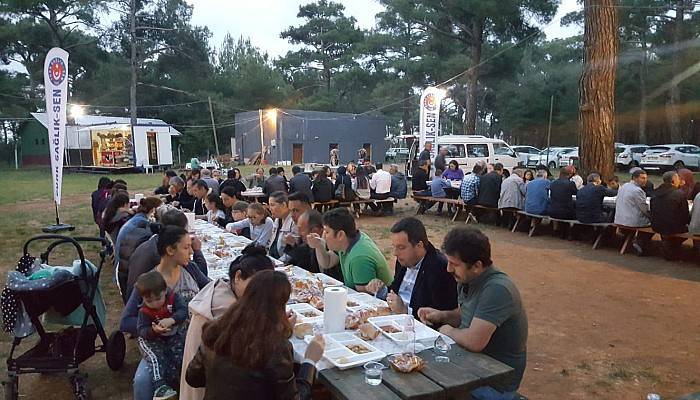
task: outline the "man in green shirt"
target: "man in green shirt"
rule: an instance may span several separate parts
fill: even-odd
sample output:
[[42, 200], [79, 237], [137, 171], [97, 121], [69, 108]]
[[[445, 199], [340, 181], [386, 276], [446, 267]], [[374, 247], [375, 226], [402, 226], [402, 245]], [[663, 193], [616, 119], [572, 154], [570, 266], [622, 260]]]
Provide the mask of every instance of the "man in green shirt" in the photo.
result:
[[315, 249], [319, 266], [323, 269], [327, 269], [336, 265], [340, 264], [346, 286], [361, 292], [367, 292], [367, 284], [374, 279], [378, 279], [389, 285], [393, 278], [387, 264], [386, 260], [376, 245], [368, 236], [357, 229], [354, 218], [347, 208], [335, 208], [324, 214], [323, 219], [324, 230], [323, 239], [318, 234], [310, 234], [307, 240], [309, 246]]

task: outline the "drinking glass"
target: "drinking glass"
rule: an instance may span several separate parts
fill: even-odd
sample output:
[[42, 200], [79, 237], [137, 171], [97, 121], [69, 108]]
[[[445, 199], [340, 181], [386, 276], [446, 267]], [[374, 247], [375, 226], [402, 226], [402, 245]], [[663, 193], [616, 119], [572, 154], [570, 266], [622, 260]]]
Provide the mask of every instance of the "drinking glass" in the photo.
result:
[[372, 386], [379, 386], [382, 382], [382, 377], [383, 373], [384, 365], [378, 362], [369, 362], [364, 364], [365, 376], [365, 382]]
[[447, 355], [451, 349], [451, 345], [445, 340], [441, 334], [436, 339], [434, 343], [434, 352], [436, 353], [435, 360], [437, 362], [449, 362], [450, 360]]
[[410, 340], [411, 344], [410, 351], [415, 354], [415, 321], [412, 315], [407, 315], [405, 319], [403, 324], [404, 336], [405, 340]]

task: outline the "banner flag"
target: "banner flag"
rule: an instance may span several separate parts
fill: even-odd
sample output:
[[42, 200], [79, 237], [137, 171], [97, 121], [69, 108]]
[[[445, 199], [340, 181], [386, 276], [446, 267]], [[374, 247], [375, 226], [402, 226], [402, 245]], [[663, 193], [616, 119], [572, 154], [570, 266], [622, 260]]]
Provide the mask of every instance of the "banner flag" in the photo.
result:
[[439, 127], [440, 104], [444, 96], [444, 91], [435, 87], [428, 87], [423, 92], [421, 96], [420, 105], [419, 147], [417, 153], [421, 152], [428, 141], [434, 144], [431, 151], [431, 160], [433, 160], [437, 154], [437, 146], [435, 142], [437, 138]]
[[68, 81], [68, 61], [69, 53], [60, 48], [52, 48], [47, 54], [44, 66], [44, 78], [46, 110], [48, 125], [48, 134], [50, 149], [50, 155], [53, 183], [54, 202], [60, 206], [64, 154], [67, 99]]

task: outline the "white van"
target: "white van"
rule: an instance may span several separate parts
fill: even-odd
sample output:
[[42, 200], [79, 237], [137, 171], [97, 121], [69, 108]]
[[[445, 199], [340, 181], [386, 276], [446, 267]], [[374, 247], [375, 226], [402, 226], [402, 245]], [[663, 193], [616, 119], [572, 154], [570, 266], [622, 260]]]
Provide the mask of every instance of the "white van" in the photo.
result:
[[448, 151], [446, 162], [456, 160], [465, 172], [471, 172], [477, 161], [482, 160], [487, 163], [501, 163], [505, 170], [511, 171], [518, 166], [519, 160], [516, 152], [505, 142], [499, 139], [494, 139], [479, 135], [446, 135], [437, 137], [437, 141], [438, 150], [446, 147]]

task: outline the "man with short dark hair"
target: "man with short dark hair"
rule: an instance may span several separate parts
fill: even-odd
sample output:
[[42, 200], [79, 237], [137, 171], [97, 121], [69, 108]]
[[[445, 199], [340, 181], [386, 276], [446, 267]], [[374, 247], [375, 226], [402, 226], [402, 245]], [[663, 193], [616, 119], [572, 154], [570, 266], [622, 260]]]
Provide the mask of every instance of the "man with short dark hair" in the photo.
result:
[[497, 208], [501, 190], [501, 186], [503, 179], [503, 165], [500, 163], [494, 163], [492, 171], [480, 177], [480, 180], [478, 188], [478, 197], [477, 204], [487, 207], [493, 208]]
[[155, 195], [169, 195], [170, 179], [177, 176], [174, 170], [169, 169], [164, 172], [161, 185], [153, 191]]
[[367, 292], [367, 286], [369, 282], [376, 278], [388, 285], [392, 279], [386, 260], [377, 246], [367, 235], [357, 229], [354, 218], [348, 209], [343, 207], [330, 210], [323, 217], [324, 232], [322, 238], [315, 234], [311, 234], [308, 239], [309, 246], [315, 249], [319, 265], [324, 270], [340, 264], [345, 285], [350, 288], [362, 292]]
[[265, 182], [263, 188], [263, 193], [269, 196], [273, 193], [278, 192], [287, 193], [287, 184], [285, 178], [279, 175], [277, 168], [273, 167], [269, 171], [270, 175]]
[[422, 308], [418, 310], [418, 315], [422, 322], [438, 327], [441, 333], [450, 337], [462, 347], [473, 352], [482, 352], [513, 368], [515, 372], [509, 379], [493, 387], [484, 387], [474, 390], [470, 395], [475, 399], [513, 399], [522, 379], [526, 365], [528, 326], [527, 317], [517, 288], [511, 278], [493, 265], [489, 240], [481, 231], [470, 227], [458, 227], [450, 231], [444, 239], [442, 249], [447, 257], [447, 271], [452, 274], [458, 285], [458, 308], [448, 311], [442, 311], [431, 308]]
[[551, 183], [548, 178], [548, 171], [545, 169], [537, 169], [535, 179], [529, 182], [525, 186], [525, 212], [536, 215], [547, 215], [549, 206], [549, 192]]
[[465, 175], [461, 183], [460, 188], [460, 196], [463, 201], [467, 204], [471, 205], [476, 204], [478, 200], [481, 175], [483, 168], [482, 164], [476, 163], [473, 168], [471, 174]]
[[418, 318], [418, 308], [429, 307], [439, 310], [453, 310], [457, 307], [456, 286], [455, 281], [447, 271], [447, 258], [429, 242], [425, 227], [421, 221], [412, 217], [407, 217], [395, 223], [391, 229], [391, 238], [393, 253], [396, 258], [394, 280], [388, 288], [381, 280], [375, 279], [368, 284], [368, 292], [377, 293], [377, 297], [385, 298], [392, 311], [397, 314], [411, 314]]
[[308, 243], [309, 236], [313, 234], [319, 237], [323, 234], [323, 218], [321, 213], [313, 209], [309, 209], [302, 213], [298, 219], [297, 226], [302, 243], [288, 250], [287, 254], [290, 256], [289, 264], [298, 266], [310, 272], [315, 273], [322, 272], [340, 281], [344, 281], [338, 264], [328, 269], [324, 269], [320, 268], [315, 249], [311, 248]]
[[194, 207], [195, 198], [191, 195], [190, 195], [186, 189], [186, 182], [181, 178], [176, 176], [170, 179], [170, 184], [169, 193], [164, 203], [173, 205], [175, 207], [190, 210]]
[[[371, 199], [384, 200], [390, 198], [391, 184], [391, 174], [383, 169], [383, 163], [376, 163], [376, 172], [373, 173], [370, 180], [370, 186], [371, 192], [370, 197]], [[393, 214], [393, 202], [380, 203], [384, 215], [389, 215]], [[368, 205], [375, 213], [381, 208], [375, 203], [369, 203]]]
[[210, 188], [211, 190], [210, 192], [214, 194], [219, 195], [220, 191], [219, 190], [219, 182], [215, 179], [212, 176], [212, 171], [206, 168], [201, 170], [201, 180], [205, 181], [209, 190]]
[[[434, 165], [436, 171], [444, 171], [448, 168], [447, 167], [446, 157], [448, 153], [447, 146], [440, 146], [439, 149], [438, 153], [435, 158]], [[438, 175], [436, 172], [436, 176]]]
[[289, 192], [292, 193], [296, 192], [300, 192], [307, 196], [310, 202], [314, 202], [314, 198], [312, 192], [312, 183], [308, 175], [305, 174], [300, 166], [296, 165], [292, 167], [293, 177], [289, 181]]
[[431, 157], [431, 153], [433, 144], [432, 142], [426, 142], [424, 146], [424, 148], [419, 155], [418, 161], [427, 161], [430, 168]]
[[570, 180], [572, 171], [568, 166], [560, 170], [559, 179], [552, 181], [550, 187], [550, 201], [548, 211], [550, 216], [554, 218], [561, 219], [572, 220], [576, 218], [576, 213], [573, 198], [572, 196], [577, 194], [576, 184]]
[[577, 191], [575, 204], [577, 220], [584, 223], [597, 223], [608, 222], [612, 219], [603, 209], [603, 201], [606, 196], [617, 196], [617, 190], [611, 189], [601, 185], [602, 180], [598, 173], [590, 173], [587, 178], [587, 184]]
[[205, 216], [207, 211], [206, 207], [204, 203], [209, 190], [208, 184], [204, 180], [200, 179], [192, 182], [192, 193], [195, 198], [192, 211], [197, 216]]
[[686, 239], [673, 236], [688, 232], [688, 225], [690, 222], [690, 214], [686, 194], [680, 189], [681, 185], [681, 179], [677, 172], [673, 171], [668, 171], [663, 174], [663, 183], [655, 190], [650, 202], [651, 225], [653, 230], [661, 235], [662, 241], [664, 258], [668, 260], [675, 260], [679, 257], [682, 244]]
[[430, 179], [429, 177], [430, 165], [428, 160], [420, 160], [418, 163], [418, 167], [413, 171], [412, 184], [412, 190], [414, 193], [414, 195], [425, 196], [430, 196], [430, 189], [427, 183]]

